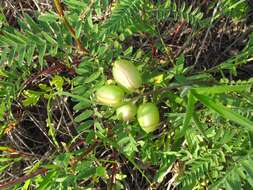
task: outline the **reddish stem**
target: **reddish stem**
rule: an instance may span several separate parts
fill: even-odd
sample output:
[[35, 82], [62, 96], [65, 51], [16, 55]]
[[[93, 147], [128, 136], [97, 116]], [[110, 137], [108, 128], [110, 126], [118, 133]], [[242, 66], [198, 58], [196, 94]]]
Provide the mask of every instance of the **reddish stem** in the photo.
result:
[[49, 170], [45, 168], [40, 168], [42, 169], [39, 169], [36, 171], [30, 174], [26, 175], [23, 176], [13, 180], [9, 181], [5, 183], [0, 184], [0, 189], [7, 188], [8, 188], [16, 184], [25, 182], [25, 181], [34, 177], [38, 175], [46, 174], [45, 173]]

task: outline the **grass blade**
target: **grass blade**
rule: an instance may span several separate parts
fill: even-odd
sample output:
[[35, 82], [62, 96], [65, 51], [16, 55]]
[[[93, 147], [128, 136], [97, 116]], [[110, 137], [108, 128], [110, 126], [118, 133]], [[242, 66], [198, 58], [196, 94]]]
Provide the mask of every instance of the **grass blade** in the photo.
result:
[[253, 122], [244, 117], [239, 114], [235, 112], [234, 112], [228, 108], [223, 105], [219, 103], [215, 102], [208, 97], [203, 95], [201, 95], [197, 93], [193, 90], [192, 89], [192, 94], [203, 104], [209, 108], [220, 114], [223, 117], [234, 122], [247, 128], [253, 131]]

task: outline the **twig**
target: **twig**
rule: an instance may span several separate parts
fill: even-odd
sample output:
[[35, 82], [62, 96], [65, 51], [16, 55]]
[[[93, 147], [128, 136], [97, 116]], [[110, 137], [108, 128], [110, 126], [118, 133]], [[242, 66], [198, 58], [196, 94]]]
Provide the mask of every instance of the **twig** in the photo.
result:
[[58, 72], [63, 71], [66, 69], [66, 66], [62, 65], [56, 65], [45, 69], [41, 71], [35, 75], [32, 76], [26, 80], [23, 84], [24, 88], [25, 87], [31, 83], [33, 83], [35, 80], [44, 75], [50, 75], [50, 74]]
[[70, 75], [74, 75], [75, 73], [75, 72], [74, 68], [69, 68], [60, 61], [49, 56], [47, 58], [46, 56], [47, 62], [56, 64], [53, 66], [51, 66], [41, 71], [40, 71], [34, 75], [33, 75], [26, 80], [23, 84], [23, 88], [24, 88], [28, 85], [32, 83], [37, 79], [42, 76], [46, 75], [46, 76], [54, 74], [58, 72], [67, 71]]
[[193, 65], [196, 65], [198, 61], [199, 58], [204, 46], [209, 33], [212, 27], [212, 24], [215, 18], [215, 15], [220, 5], [221, 1], [219, 0], [215, 8], [214, 9], [211, 20], [210, 25], [208, 28], [203, 40], [202, 45], [201, 43], [200, 49], [196, 57], [195, 61]]
[[16, 184], [25, 182], [25, 181], [34, 177], [38, 175], [46, 174], [45, 173], [49, 170], [45, 168], [40, 168], [42, 169], [39, 169], [36, 171], [27, 175], [25, 175], [16, 179], [10, 181], [5, 183], [0, 184], [0, 189], [7, 188], [8, 188]]
[[71, 35], [74, 39], [76, 43], [78, 49], [85, 54], [88, 54], [89, 51], [85, 48], [82, 45], [81, 41], [78, 37], [75, 30], [70, 24], [66, 17], [65, 18], [64, 12], [62, 8], [61, 4], [59, 0], [54, 0], [54, 3], [56, 10], [57, 13], [62, 20], [64, 24], [69, 31]]
[[16, 157], [21, 156], [31, 158], [29, 157], [34, 157], [34, 155], [30, 153], [25, 152], [16, 150], [17, 149], [9, 148], [5, 148], [0, 151], [11, 153], [10, 154], [9, 156], [13, 158]]

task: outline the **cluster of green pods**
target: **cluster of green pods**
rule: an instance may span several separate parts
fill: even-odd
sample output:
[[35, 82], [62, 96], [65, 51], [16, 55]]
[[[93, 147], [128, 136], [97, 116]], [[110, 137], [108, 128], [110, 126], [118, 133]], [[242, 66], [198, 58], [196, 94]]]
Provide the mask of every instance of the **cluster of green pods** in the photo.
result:
[[135, 119], [137, 113], [137, 119], [141, 127], [144, 131], [148, 133], [152, 132], [157, 129], [160, 121], [159, 111], [157, 107], [154, 103], [150, 102], [144, 103], [137, 107], [133, 102], [125, 102], [124, 99], [125, 92], [132, 93], [138, 90], [142, 85], [142, 78], [140, 73], [133, 63], [129, 61], [120, 59], [114, 62], [112, 71], [114, 79], [118, 85], [106, 85], [101, 87], [97, 89], [96, 94], [96, 98], [98, 103], [116, 108], [116, 114], [118, 118], [124, 121], [131, 121]]

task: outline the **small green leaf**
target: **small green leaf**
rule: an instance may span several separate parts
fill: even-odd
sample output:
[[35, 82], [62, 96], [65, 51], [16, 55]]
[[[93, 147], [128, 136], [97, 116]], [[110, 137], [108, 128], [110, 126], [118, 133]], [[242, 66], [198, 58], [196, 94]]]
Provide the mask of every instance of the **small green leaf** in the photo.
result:
[[99, 70], [97, 71], [89, 76], [90, 77], [86, 78], [84, 82], [87, 83], [93, 82], [95, 80], [101, 75], [101, 71]]
[[51, 87], [52, 86], [54, 85], [59, 93], [60, 92], [63, 90], [63, 86], [64, 82], [63, 78], [58, 75], [54, 76], [50, 83]]
[[106, 175], [106, 169], [104, 167], [100, 166], [99, 165], [96, 169], [96, 175], [100, 177], [105, 177]]
[[0, 107], [0, 121], [3, 121], [4, 117], [5, 109], [5, 103], [6, 102], [2, 101]]
[[79, 68], [76, 69], [76, 73], [79, 75], [84, 75], [84, 76], [90, 71], [88, 69], [79, 67]]
[[182, 53], [176, 60], [176, 65], [184, 65], [185, 61], [184, 55]]
[[129, 156], [132, 157], [135, 152], [138, 152], [137, 143], [134, 138], [133, 138], [131, 134], [127, 135], [129, 136], [124, 136], [118, 141], [118, 145], [122, 147], [124, 153]]
[[99, 138], [103, 139], [107, 137], [105, 135], [106, 131], [101, 124], [97, 121], [95, 121], [94, 123], [94, 127], [95, 126], [97, 130], [96, 129], [96, 134]]
[[18, 60], [17, 61], [20, 66], [22, 66], [25, 56], [26, 52], [26, 47], [24, 46], [19, 46], [18, 51], [17, 49], [18, 53]]
[[45, 42], [44, 43], [42, 46], [38, 46], [39, 54], [39, 63], [41, 67], [42, 69], [44, 64], [44, 63], [43, 59], [44, 61], [43, 57], [44, 58], [46, 51], [47, 46]]
[[58, 18], [56, 14], [52, 13], [45, 13], [47, 14], [43, 14], [39, 15], [38, 20], [46, 22], [53, 22], [57, 21]]
[[72, 108], [76, 111], [78, 111], [82, 109], [88, 108], [90, 106], [90, 102], [88, 101], [84, 102], [86, 101], [81, 101]]
[[129, 48], [124, 51], [124, 56], [127, 56], [132, 54], [133, 48], [131, 45]]
[[8, 56], [8, 60], [9, 64], [12, 64], [14, 60], [16, 54], [17, 46], [15, 46], [17, 45], [13, 46], [13, 48], [11, 48]]
[[91, 110], [86, 110], [86, 111], [77, 116], [74, 120], [76, 121], [74, 122], [80, 122], [89, 118], [93, 113], [93, 111]]
[[22, 38], [14, 34], [10, 33], [6, 31], [5, 30], [4, 35], [7, 37], [9, 37], [7, 38], [11, 40], [15, 43], [21, 45], [25, 45], [26, 43], [26, 41]]
[[46, 84], [39, 84], [39, 88], [43, 90], [44, 91], [48, 92], [52, 91], [52, 88]]
[[56, 176], [57, 172], [55, 171], [53, 172], [49, 172], [43, 179], [43, 181], [42, 181], [37, 189], [38, 190], [43, 190], [47, 188], [48, 188], [50, 183], [53, 183], [53, 178]]
[[[92, 126], [94, 125], [94, 124], [93, 120], [87, 120], [83, 122], [82, 122], [77, 128], [76, 130], [80, 133], [88, 129]], [[93, 138], [90, 140], [93, 141]], [[89, 136], [85, 137], [88, 138], [88, 137]]]
[[22, 102], [24, 106], [36, 105], [39, 100], [41, 95], [43, 95], [43, 92], [41, 92], [30, 90], [25, 90], [24, 93], [25, 98]]
[[61, 92], [56, 93], [61, 96], [62, 95], [70, 97], [80, 101], [88, 102], [86, 103], [90, 102], [90, 100], [81, 96], [72, 94], [72, 93], [67, 92], [63, 91]]
[[42, 30], [42, 28], [34, 21], [32, 17], [25, 13], [24, 14], [24, 19], [25, 23], [29, 25], [32, 32], [33, 33], [35, 34], [41, 32]]
[[78, 169], [76, 169], [77, 171], [77, 176], [80, 178], [84, 179], [88, 177], [96, 175], [96, 169], [93, 165], [91, 161], [83, 161], [79, 163], [78, 164], [76, 168]]
[[53, 38], [47, 33], [43, 31], [41, 33], [48, 42], [53, 45], [57, 44], [57, 42], [53, 39], [55, 38]]
[[29, 66], [32, 62], [33, 58], [33, 56], [35, 51], [36, 45], [34, 44], [32, 45], [31, 46], [27, 48], [26, 55], [26, 59]]

